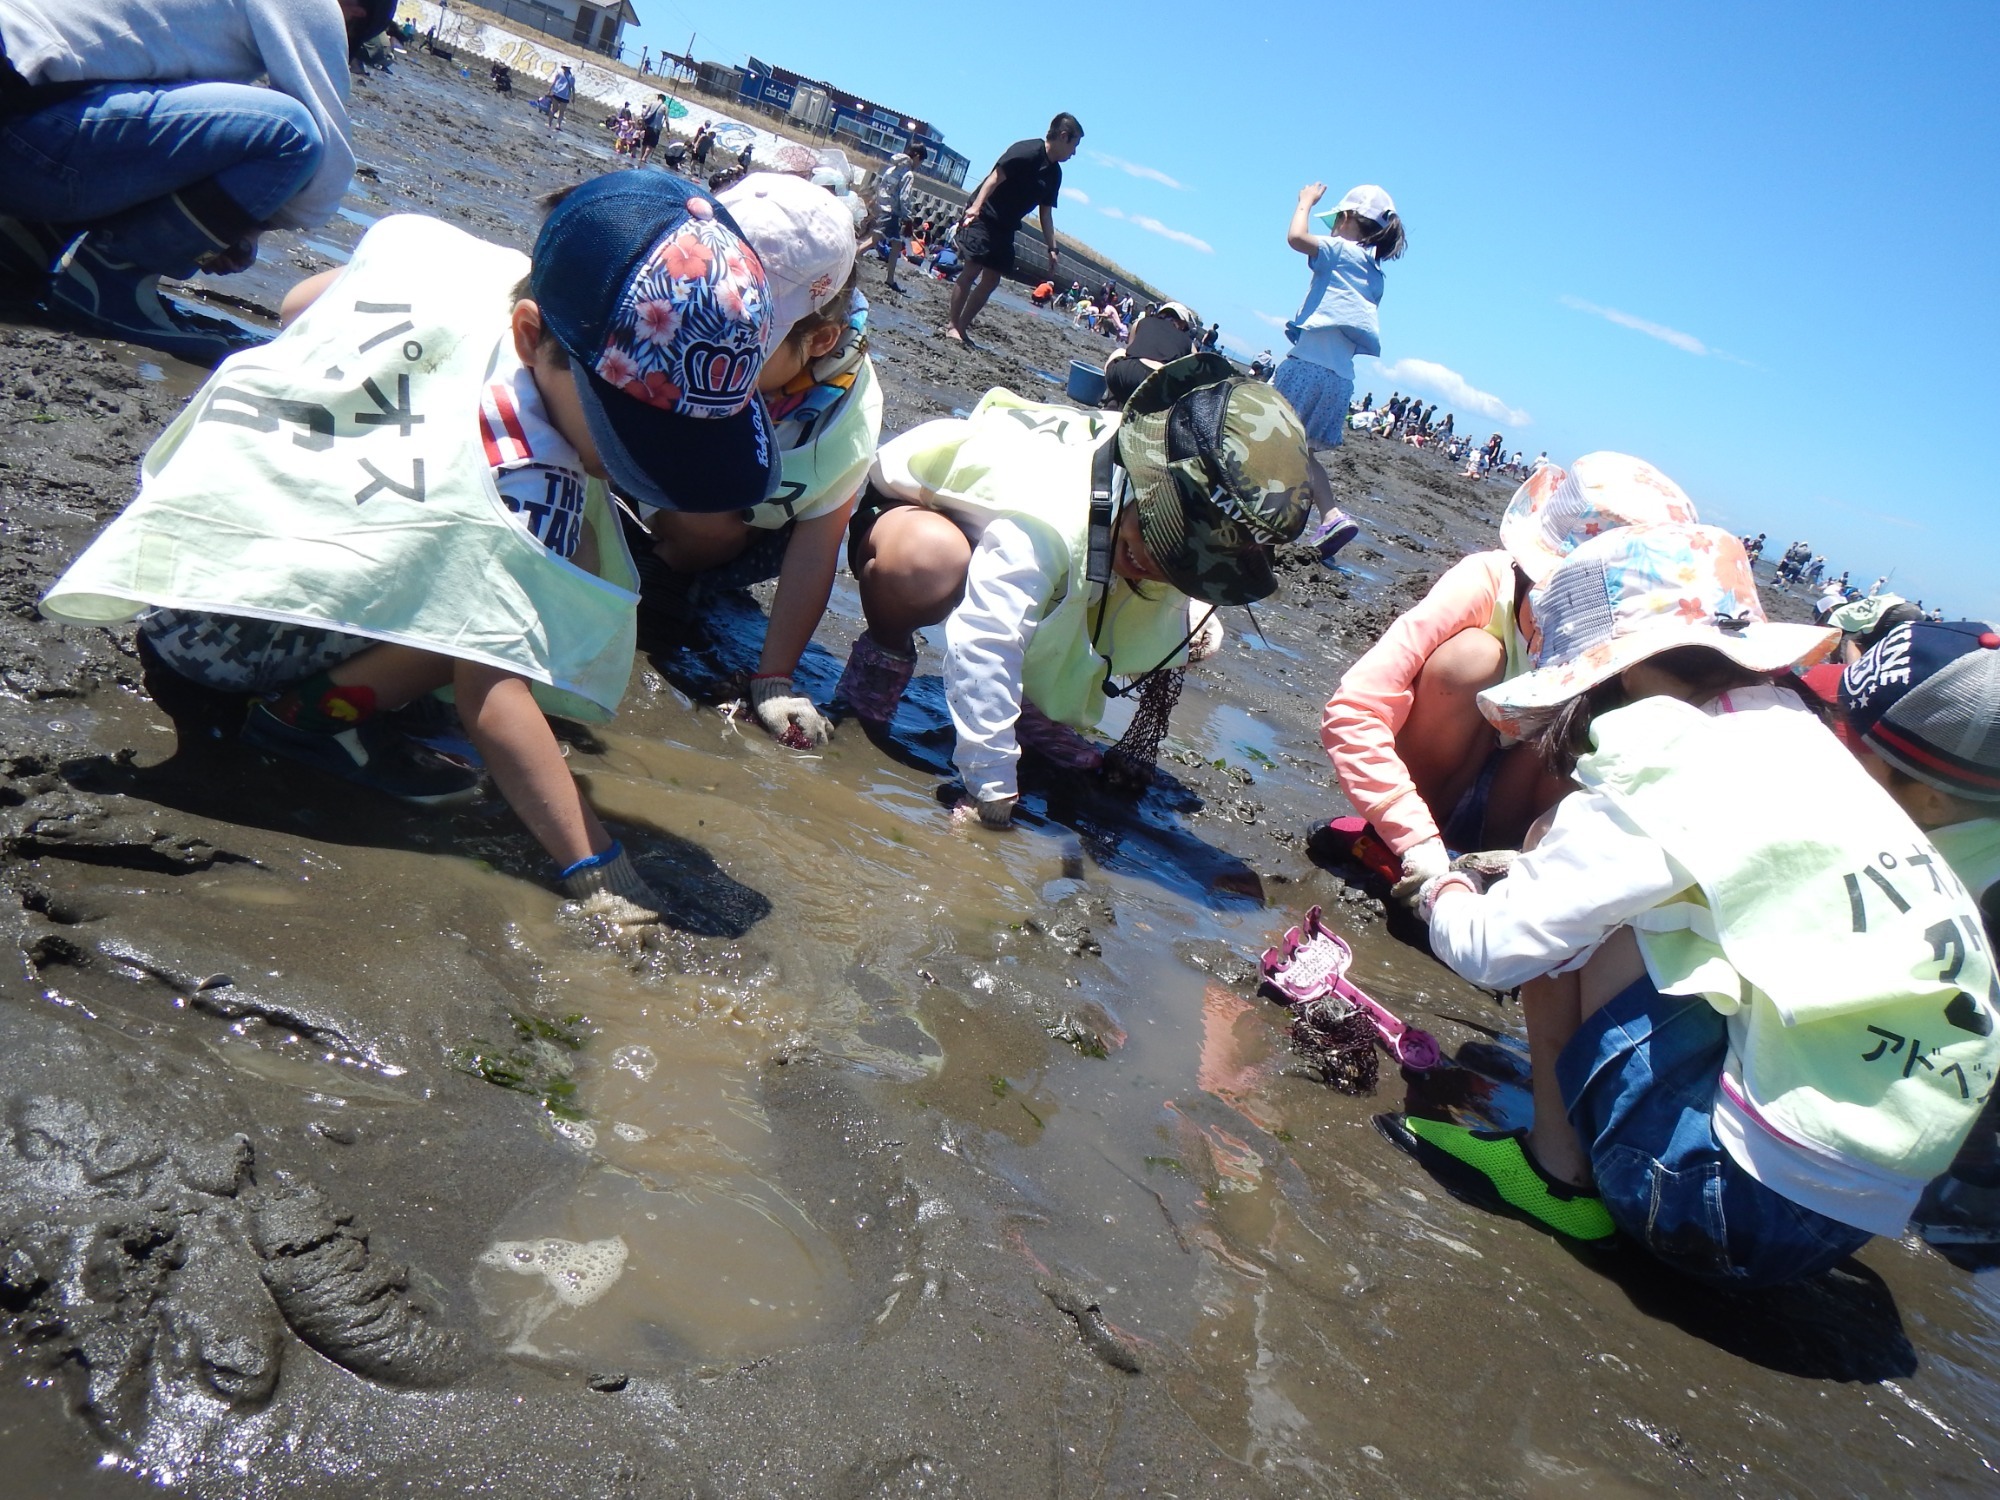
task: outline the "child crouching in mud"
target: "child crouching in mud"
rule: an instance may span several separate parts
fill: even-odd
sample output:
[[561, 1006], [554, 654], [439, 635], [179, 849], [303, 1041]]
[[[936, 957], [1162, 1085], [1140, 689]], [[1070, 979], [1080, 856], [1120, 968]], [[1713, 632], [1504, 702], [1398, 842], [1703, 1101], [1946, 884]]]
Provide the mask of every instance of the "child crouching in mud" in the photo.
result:
[[[1990, 954], [2000, 942], [2000, 631], [1987, 621], [1934, 622], [1907, 620], [1892, 627], [1844, 671], [1837, 688], [1842, 735], [1867, 770], [1922, 829], [1980, 908]], [[1991, 1099], [1948, 1172], [1929, 1186], [1912, 1224], [1932, 1244], [2000, 1246], [2000, 1096]]]
[[697, 618], [706, 598], [776, 578], [762, 653], [747, 693], [751, 712], [766, 732], [794, 749], [822, 746], [831, 734], [827, 719], [793, 684], [798, 665], [827, 607], [849, 518], [874, 456], [881, 429], [882, 395], [868, 351], [868, 304], [855, 286], [856, 243], [852, 218], [828, 191], [793, 175], [754, 172], [717, 195], [762, 261], [769, 286], [771, 349], [756, 379], [779, 449], [781, 474], [774, 492], [754, 505], [720, 512], [686, 505], [676, 511], [640, 508], [649, 528], [638, 553], [642, 611], [682, 621]]
[[1324, 710], [1320, 736], [1343, 791], [1368, 829], [1348, 819], [1327, 827], [1329, 839], [1362, 864], [1377, 865], [1407, 902], [1457, 854], [1519, 848], [1531, 822], [1568, 788], [1525, 744], [1504, 740], [1478, 709], [1477, 695], [1525, 672], [1538, 635], [1529, 593], [1580, 543], [1618, 526], [1698, 520], [1693, 502], [1672, 480], [1641, 459], [1612, 451], [1580, 456], [1568, 470], [1545, 464], [1516, 490], [1499, 524], [1501, 548], [1461, 558], [1350, 667]]
[[1928, 1182], [1948, 1167], [1995, 1083], [2000, 997], [1977, 906], [1935, 848], [1804, 704], [1787, 670], [1827, 655], [1834, 631], [1766, 622], [1742, 544], [1718, 527], [1663, 525], [1618, 530], [1580, 545], [1533, 594], [1543, 636], [1535, 670], [1481, 694], [1481, 707], [1499, 726], [1533, 740], [1580, 787], [1556, 806], [1543, 836], [1490, 891], [1472, 873], [1448, 872], [1427, 883], [1421, 900], [1435, 953], [1463, 978], [1492, 989], [1522, 985], [1536, 1100], [1532, 1127], [1503, 1133], [1413, 1117], [1384, 1117], [1384, 1128], [1441, 1176], [1460, 1178], [1567, 1236], [1596, 1241], [1621, 1230], [1680, 1272], [1744, 1288], [1811, 1277], [1878, 1235], [1901, 1235]]
[[634, 653], [634, 576], [605, 485], [657, 506], [747, 507], [763, 497], [776, 460], [754, 384], [766, 336], [764, 273], [724, 212], [677, 178], [635, 173], [597, 178], [553, 207], [529, 259], [422, 216], [392, 216], [369, 229], [346, 268], [293, 290], [285, 332], [265, 347], [227, 360], [145, 458], [140, 494], [48, 592], [42, 611], [64, 623], [109, 624], [137, 616], [149, 685], [168, 704], [232, 695], [240, 743], [414, 803], [437, 803], [470, 795], [477, 772], [423, 749], [391, 722], [394, 711], [449, 686], [465, 729], [501, 792], [551, 857], [571, 897], [612, 896], [618, 920], [651, 920], [662, 905], [583, 799], [542, 710], [607, 720], [625, 690]]
[[1103, 756], [1077, 732], [1095, 727], [1105, 711], [1107, 679], [1147, 680], [1184, 663], [1213, 606], [1251, 603], [1276, 592], [1271, 546], [1300, 535], [1311, 503], [1312, 477], [1303, 431], [1290, 407], [1267, 386], [1241, 379], [1220, 355], [1194, 355], [1164, 366], [1139, 387], [1121, 415], [1107, 416], [991, 390], [968, 419], [926, 422], [882, 446], [850, 533], [849, 553], [866, 617], [838, 693], [866, 725], [885, 726], [915, 669], [914, 631], [944, 621], [946, 689], [957, 737], [954, 761], [981, 822], [1006, 827], [1018, 802], [1017, 765], [1024, 744], [1076, 769], [1094, 769]]

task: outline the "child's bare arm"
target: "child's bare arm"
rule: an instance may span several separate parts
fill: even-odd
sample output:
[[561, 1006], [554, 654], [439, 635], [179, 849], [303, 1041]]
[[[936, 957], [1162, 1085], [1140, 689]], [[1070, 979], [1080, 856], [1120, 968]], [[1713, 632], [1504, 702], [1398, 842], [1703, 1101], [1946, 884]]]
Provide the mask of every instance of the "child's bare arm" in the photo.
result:
[[584, 800], [553, 733], [526, 680], [492, 667], [460, 660], [455, 663], [454, 686], [459, 716], [486, 763], [493, 780], [509, 804], [561, 869], [611, 847], [612, 839]]
[[798, 523], [788, 543], [771, 609], [759, 670], [759, 674], [792, 675], [827, 607], [852, 503], [834, 512]]
[[1311, 231], [1310, 212], [1326, 193], [1326, 184], [1314, 181], [1301, 189], [1289, 224], [1286, 241], [1288, 247], [1310, 258], [1318, 252], [1318, 238]]
[[342, 268], [335, 267], [315, 274], [294, 284], [286, 293], [281, 303], [279, 320], [281, 327], [288, 327], [311, 306], [339, 274]]

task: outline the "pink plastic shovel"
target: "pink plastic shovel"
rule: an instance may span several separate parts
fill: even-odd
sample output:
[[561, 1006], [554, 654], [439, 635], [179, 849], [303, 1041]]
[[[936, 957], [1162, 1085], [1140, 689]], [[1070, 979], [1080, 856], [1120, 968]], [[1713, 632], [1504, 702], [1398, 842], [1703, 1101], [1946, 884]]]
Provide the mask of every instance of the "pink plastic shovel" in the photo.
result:
[[1265, 982], [1294, 1007], [1334, 994], [1369, 1016], [1386, 1051], [1403, 1067], [1422, 1072], [1438, 1065], [1442, 1051], [1431, 1034], [1403, 1022], [1346, 978], [1353, 954], [1344, 939], [1324, 928], [1320, 906], [1311, 907], [1302, 926], [1287, 930], [1280, 946], [1266, 950], [1261, 961]]

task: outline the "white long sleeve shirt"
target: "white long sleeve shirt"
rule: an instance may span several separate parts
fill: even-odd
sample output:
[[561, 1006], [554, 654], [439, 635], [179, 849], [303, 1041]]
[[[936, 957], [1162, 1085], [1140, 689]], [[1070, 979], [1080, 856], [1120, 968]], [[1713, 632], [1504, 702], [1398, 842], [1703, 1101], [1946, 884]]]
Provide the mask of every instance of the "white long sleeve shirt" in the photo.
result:
[[0, 32], [9, 62], [29, 83], [118, 82], [170, 84], [195, 82], [256, 83], [268, 79], [269, 86], [303, 104], [318, 126], [326, 150], [317, 174], [273, 219], [279, 227], [312, 228], [331, 219], [356, 167], [348, 111], [347, 31], [337, 0], [0, 0]]
[[[1516, 859], [1507, 877], [1481, 896], [1441, 891], [1433, 909], [1429, 934], [1435, 956], [1463, 978], [1491, 989], [1509, 989], [1538, 976], [1579, 968], [1612, 933], [1696, 883], [1693, 877], [1600, 792], [1580, 789], [1563, 799], [1542, 842]], [[1728, 1088], [1719, 1085], [1711, 1118], [1720, 1143], [1752, 1177], [1790, 1200], [1842, 1222], [1891, 1236], [1901, 1233], [1922, 1186], [1778, 1133], [1743, 1106]], [[1808, 712], [1793, 695], [1777, 688], [1755, 687], [1728, 692], [1704, 707], [1704, 712]], [[1717, 1082], [1741, 1078], [1740, 1056], [1748, 1018], [1741, 1012], [1728, 1017], [1729, 1047]]]
[[1434, 954], [1461, 977], [1492, 990], [1509, 990], [1530, 979], [1580, 966], [1614, 931], [1693, 884], [1693, 877], [1672, 860], [1658, 843], [1638, 830], [1602, 792], [1581, 790], [1564, 797], [1541, 844], [1515, 860], [1507, 877], [1475, 900], [1442, 892], [1432, 913], [1430, 933]]
[[1029, 641], [1066, 581], [1063, 559], [1043, 554], [1030, 530], [1011, 520], [1002, 517], [988, 522], [974, 547], [963, 598], [945, 623], [945, 687], [957, 737], [954, 762], [970, 794], [981, 801], [1016, 795], [1020, 752], [1014, 729], [1022, 707], [1024, 663]]

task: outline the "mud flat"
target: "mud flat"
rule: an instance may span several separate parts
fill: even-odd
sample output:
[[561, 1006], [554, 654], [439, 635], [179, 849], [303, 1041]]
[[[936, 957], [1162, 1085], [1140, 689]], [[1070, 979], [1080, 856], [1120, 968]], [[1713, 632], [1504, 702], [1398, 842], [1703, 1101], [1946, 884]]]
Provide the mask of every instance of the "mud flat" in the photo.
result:
[[[253, 758], [187, 755], [137, 687], [129, 639], [39, 622], [34, 598], [130, 494], [136, 459], [195, 379], [136, 351], [0, 325], [0, 948], [0, 1493], [38, 1496], [476, 1493], [512, 1497], [1992, 1493], [2000, 1435], [1995, 1283], [1912, 1243], [1879, 1243], [1821, 1282], [1748, 1300], [1694, 1291], [1628, 1256], [1588, 1257], [1454, 1202], [1374, 1135], [1369, 1116], [1413, 1096], [1505, 1124], [1526, 1115], [1518, 1014], [1390, 936], [1377, 896], [1307, 862], [1301, 832], [1340, 805], [1315, 736], [1319, 706], [1347, 661], [1456, 556], [1489, 543], [1506, 493], [1370, 439], [1332, 459], [1336, 485], [1365, 528], [1337, 571], [1289, 554], [1285, 594], [1189, 680], [1157, 787], [1136, 804], [1065, 785], [1030, 783], [1027, 826], [1004, 839], [949, 828], [935, 796], [949, 748], [933, 653], [884, 751], [850, 730], [814, 759], [742, 733], [712, 707], [754, 658], [754, 600], [724, 600], [699, 636], [653, 644], [613, 727], [569, 736], [572, 763], [676, 909], [674, 941], [633, 961], [563, 931], [528, 840], [496, 802], [444, 817], [411, 815]], [[595, 137], [551, 141], [531, 113], [417, 59], [356, 89], [366, 174], [340, 223], [223, 290], [268, 308], [291, 277], [340, 258], [370, 216], [416, 208], [525, 244], [535, 195], [602, 165]], [[1253, 996], [1249, 958], [1315, 901], [1355, 940], [1364, 984], [1441, 1039], [1457, 1068], [1352, 1100], [1292, 1074], [1279, 1012]], [[1002, 298], [971, 353], [938, 340], [942, 289], [877, 300], [891, 430], [970, 403], [993, 382], [1034, 393], [1096, 342]], [[827, 697], [858, 620], [845, 582], [802, 676]]]

